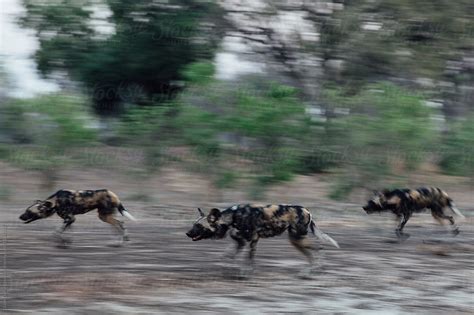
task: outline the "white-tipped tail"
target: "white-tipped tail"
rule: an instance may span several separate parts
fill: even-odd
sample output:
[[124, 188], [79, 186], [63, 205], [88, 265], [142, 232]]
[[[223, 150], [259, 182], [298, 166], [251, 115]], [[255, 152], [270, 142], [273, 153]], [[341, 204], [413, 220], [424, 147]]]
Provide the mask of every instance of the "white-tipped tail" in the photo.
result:
[[455, 205], [454, 203], [451, 203], [450, 209], [458, 216], [463, 219], [465, 219], [465, 217]]
[[127, 210], [123, 210], [122, 213], [122, 215], [133, 221], [137, 221], [136, 218], [131, 215]]
[[328, 235], [320, 230], [314, 222], [313, 220], [312, 223], [312, 224], [314, 228], [313, 230], [316, 237], [323, 241], [332, 245], [337, 248], [341, 248], [340, 247], [336, 241]]

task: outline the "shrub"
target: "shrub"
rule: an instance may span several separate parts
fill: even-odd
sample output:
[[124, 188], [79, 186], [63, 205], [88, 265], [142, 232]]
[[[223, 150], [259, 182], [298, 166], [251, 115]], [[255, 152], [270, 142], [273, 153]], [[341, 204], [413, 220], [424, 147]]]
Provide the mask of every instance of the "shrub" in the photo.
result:
[[94, 145], [96, 138], [96, 130], [94, 126], [95, 122], [92, 116], [88, 114], [84, 100], [80, 97], [72, 95], [52, 94], [29, 99], [23, 99], [11, 100], [1, 109], [7, 113], [3, 118], [7, 124], [3, 124], [3, 131], [10, 137], [11, 141], [18, 143], [29, 144], [24, 146], [18, 146], [13, 150], [6, 150], [6, 154], [0, 154], [19, 167], [41, 172], [44, 176], [44, 184], [49, 187], [53, 186], [57, 170], [69, 160], [68, 153], [74, 148]]
[[414, 170], [425, 157], [423, 152], [429, 152], [437, 139], [437, 134], [431, 122], [431, 110], [423, 104], [421, 96], [387, 83], [370, 85], [355, 96], [345, 96], [342, 92], [328, 94], [337, 96], [336, 100], [340, 101], [351, 109], [351, 115], [338, 119], [340, 124], [345, 127], [345, 134], [347, 158], [342, 166], [342, 171], [346, 179], [343, 184], [337, 183], [333, 197], [340, 197], [348, 193], [356, 186], [367, 187], [378, 187], [380, 181], [393, 174], [395, 162], [402, 163], [405, 169], [409, 171]]
[[464, 120], [453, 124], [452, 129], [444, 136], [440, 160], [440, 167], [448, 174], [462, 176], [474, 176], [474, 118], [472, 116]]

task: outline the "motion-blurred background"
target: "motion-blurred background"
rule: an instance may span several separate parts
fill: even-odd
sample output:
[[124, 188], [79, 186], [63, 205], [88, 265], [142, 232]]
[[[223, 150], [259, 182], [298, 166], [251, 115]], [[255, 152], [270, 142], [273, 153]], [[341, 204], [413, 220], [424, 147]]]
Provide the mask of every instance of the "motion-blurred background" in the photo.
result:
[[[448, 311], [455, 306], [460, 313], [472, 311], [472, 223], [474, 172], [474, 1], [470, 0], [219, 0], [2, 0], [0, 6], [0, 205], [4, 247], [4, 311], [39, 308], [60, 314], [66, 310], [47, 308], [54, 304], [76, 305], [67, 312], [153, 313], [166, 304], [164, 312], [224, 311], [259, 310], [270, 313], [276, 304], [282, 311], [310, 313], [317, 307], [325, 312], [385, 311], [406, 312], [429, 310]], [[228, 206], [251, 201], [302, 204], [312, 209], [326, 231], [348, 248], [356, 248], [360, 265], [352, 274], [347, 268], [349, 252], [330, 253], [341, 265], [338, 274], [335, 261], [321, 282], [299, 284], [292, 275], [303, 261], [280, 239], [269, 241], [267, 265], [250, 285], [214, 276], [206, 299], [185, 304], [202, 291], [203, 269], [219, 259], [216, 252], [206, 254], [215, 245], [188, 243], [183, 233], [195, 216], [194, 207]], [[409, 247], [414, 256], [377, 273], [373, 271], [408, 249], [400, 245], [378, 243], [374, 235], [390, 239], [393, 227], [389, 218], [366, 218], [360, 207], [373, 189], [437, 185], [451, 195], [468, 218], [457, 245], [434, 244], [418, 256], [419, 247]], [[73, 232], [78, 248], [85, 237], [84, 248], [67, 252], [54, 249], [47, 239], [55, 220], [20, 227], [17, 217], [25, 207], [61, 188], [80, 189], [111, 188], [143, 223], [130, 226], [131, 236], [137, 238], [134, 249], [104, 249], [102, 240], [108, 237], [103, 225], [91, 214]], [[124, 278], [139, 294], [161, 285], [162, 292], [138, 305], [98, 304], [97, 309], [83, 309], [84, 301], [98, 303], [96, 293], [130, 295], [120, 282], [110, 282], [108, 267], [120, 269]], [[441, 233], [428, 216], [422, 216], [412, 238]], [[406, 291], [384, 301], [394, 287], [412, 282], [417, 284], [412, 297]], [[106, 261], [98, 283], [79, 280]], [[292, 299], [279, 295], [289, 284], [312, 294], [295, 295]], [[455, 298], [445, 301], [436, 297], [450, 288], [460, 289]], [[177, 301], [158, 298], [169, 293], [163, 277], [170, 280]], [[422, 278], [403, 272], [413, 264], [424, 270]], [[458, 275], [427, 272], [434, 267], [463, 271]], [[381, 263], [364, 249], [377, 253], [388, 251]], [[277, 294], [265, 301], [263, 288], [281, 285], [266, 294]], [[383, 288], [372, 286], [374, 273], [380, 275]], [[415, 295], [422, 305], [401, 305]], [[289, 270], [282, 272], [272, 264], [286, 265], [291, 257]], [[74, 279], [51, 284], [51, 279], [66, 276]], [[170, 269], [158, 264], [178, 260]], [[448, 283], [428, 289], [437, 279]], [[250, 294], [234, 295], [233, 286]], [[211, 298], [217, 298], [216, 309], [209, 305]], [[350, 244], [352, 231], [360, 237]], [[341, 284], [351, 289], [345, 293], [340, 291]], [[365, 259], [375, 265], [366, 270]], [[88, 248], [96, 254], [87, 260]], [[177, 242], [176, 249], [163, 248]], [[332, 285], [334, 293], [323, 293]], [[67, 287], [76, 281], [78, 288]], [[44, 289], [49, 295], [38, 295]]]

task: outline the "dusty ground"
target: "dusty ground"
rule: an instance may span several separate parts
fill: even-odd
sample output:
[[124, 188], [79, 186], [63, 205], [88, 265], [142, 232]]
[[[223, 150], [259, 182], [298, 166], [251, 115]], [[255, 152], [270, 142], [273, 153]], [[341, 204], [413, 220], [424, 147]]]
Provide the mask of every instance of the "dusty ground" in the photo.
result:
[[[403, 314], [407, 313], [454, 314], [474, 314], [474, 249], [473, 196], [468, 190], [454, 190], [452, 194], [467, 218], [462, 224], [462, 234], [454, 238], [432, 220], [430, 214], [420, 214], [408, 222], [406, 230], [412, 237], [402, 244], [394, 243], [393, 220], [387, 215], [366, 217], [355, 202], [342, 204], [330, 201], [324, 196], [325, 184], [313, 177], [302, 177], [290, 184], [272, 190], [267, 197], [270, 203], [301, 203], [312, 210], [321, 228], [337, 240], [342, 248], [338, 250], [325, 246], [316, 254], [322, 259], [309, 280], [298, 275], [306, 262], [288, 243], [285, 235], [259, 242], [254, 273], [250, 278], [239, 278], [239, 261], [233, 265], [223, 261], [222, 255], [231, 245], [230, 240], [192, 242], [184, 235], [195, 216], [193, 206], [209, 207], [216, 204], [209, 201], [205, 180], [171, 170], [165, 171], [145, 184], [97, 172], [91, 173], [64, 172], [57, 187], [82, 188], [110, 188], [119, 194], [139, 222], [127, 222], [132, 240], [123, 248], [109, 246], [116, 241], [113, 232], [92, 213], [78, 217], [70, 236], [74, 241], [68, 249], [55, 248], [51, 235], [52, 230], [60, 225], [59, 219], [53, 218], [26, 225], [21, 224], [17, 218], [28, 202], [46, 196], [47, 192], [40, 190], [35, 175], [3, 167], [0, 172], [0, 183], [10, 186], [13, 193], [9, 200], [0, 202], [0, 243], [2, 254], [2, 281], [0, 309], [4, 314], [166, 314], [249, 313], [344, 314]], [[237, 190], [224, 193], [218, 205], [228, 205], [246, 199]], [[150, 194], [150, 200], [140, 201], [132, 199], [144, 186]]]

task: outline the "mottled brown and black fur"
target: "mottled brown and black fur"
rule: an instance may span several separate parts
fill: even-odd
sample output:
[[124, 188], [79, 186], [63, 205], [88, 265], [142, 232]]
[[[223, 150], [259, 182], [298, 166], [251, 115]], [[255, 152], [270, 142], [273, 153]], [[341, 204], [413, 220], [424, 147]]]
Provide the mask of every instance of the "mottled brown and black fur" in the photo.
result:
[[[64, 220], [63, 225], [59, 231], [59, 236], [73, 224], [75, 220], [75, 216], [79, 214], [83, 214], [96, 209], [101, 220], [114, 226], [121, 234], [122, 240], [128, 240], [127, 232], [122, 222], [114, 218], [114, 213], [118, 211], [123, 215], [133, 220], [134, 219], [123, 206], [117, 195], [111, 191], [104, 189], [99, 190], [60, 190], [55, 193], [44, 200], [37, 200], [34, 204], [27, 208], [20, 218], [25, 223], [29, 223], [39, 219], [46, 218], [56, 213], [60, 217]], [[59, 238], [64, 241], [62, 237]]]
[[453, 228], [452, 232], [456, 235], [459, 233], [459, 229], [456, 225], [453, 216], [447, 215], [442, 211], [446, 208], [451, 209], [453, 213], [461, 217], [464, 217], [455, 206], [452, 199], [442, 189], [431, 187], [424, 187], [416, 189], [404, 189], [386, 190], [379, 192], [375, 192], [375, 196], [362, 208], [369, 214], [375, 212], [390, 211], [396, 215], [399, 221], [399, 224], [396, 230], [396, 234], [399, 239], [405, 239], [409, 237], [409, 233], [403, 233], [403, 228], [414, 212], [420, 212], [429, 209], [433, 217], [442, 225], [444, 220], [449, 221]]
[[302, 253], [307, 257], [310, 263], [314, 261], [310, 250], [312, 247], [307, 241], [308, 229], [321, 239], [332, 244], [333, 246], [338, 247], [338, 243], [320, 230], [316, 225], [309, 210], [301, 206], [295, 205], [268, 205], [264, 206], [258, 205], [244, 204], [246, 205], [236, 205], [221, 211], [216, 208], [211, 209], [206, 217], [199, 208], [200, 217], [186, 234], [189, 237], [194, 241], [205, 239], [219, 239], [224, 238], [228, 232], [231, 238], [236, 242], [236, 251], [231, 255], [233, 259], [244, 247], [248, 242], [250, 246], [249, 257], [250, 264], [252, 264], [256, 249], [257, 242], [261, 238], [271, 237], [282, 234], [283, 232], [288, 231], [290, 242]]

